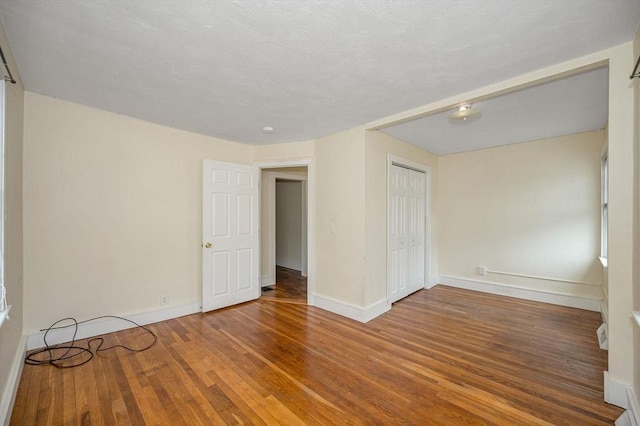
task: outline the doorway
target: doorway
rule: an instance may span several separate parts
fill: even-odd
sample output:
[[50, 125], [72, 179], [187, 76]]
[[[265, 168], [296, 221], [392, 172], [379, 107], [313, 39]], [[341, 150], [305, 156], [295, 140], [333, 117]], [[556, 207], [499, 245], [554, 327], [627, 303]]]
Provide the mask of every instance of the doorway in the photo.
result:
[[276, 178], [275, 217], [275, 240], [276, 266], [282, 267], [300, 272], [302, 276], [306, 276], [306, 243], [303, 239], [306, 229], [306, 221], [303, 202], [304, 196], [304, 181], [300, 181]]
[[298, 303], [307, 303], [309, 297], [307, 277], [308, 273], [308, 243], [309, 223], [308, 194], [308, 167], [304, 166], [290, 167], [262, 168], [261, 176], [261, 297], [265, 299]]

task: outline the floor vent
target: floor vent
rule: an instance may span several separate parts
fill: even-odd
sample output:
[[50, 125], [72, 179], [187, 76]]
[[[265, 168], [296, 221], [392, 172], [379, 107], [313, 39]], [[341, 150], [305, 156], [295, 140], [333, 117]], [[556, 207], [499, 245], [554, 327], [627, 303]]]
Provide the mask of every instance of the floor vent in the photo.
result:
[[600, 348], [606, 350], [608, 350], [608, 344], [607, 325], [608, 324], [604, 323], [597, 329], [597, 336]]

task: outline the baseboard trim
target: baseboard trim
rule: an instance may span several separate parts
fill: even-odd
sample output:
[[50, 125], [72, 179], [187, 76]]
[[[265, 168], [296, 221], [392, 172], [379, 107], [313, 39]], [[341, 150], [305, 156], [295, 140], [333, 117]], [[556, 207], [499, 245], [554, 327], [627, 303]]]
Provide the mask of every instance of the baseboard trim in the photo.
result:
[[541, 302], [582, 309], [598, 312], [601, 310], [601, 300], [586, 298], [575, 296], [517, 287], [499, 283], [492, 283], [447, 276], [440, 276], [438, 281], [442, 285], [500, 295]]
[[624, 412], [617, 418], [615, 422], [615, 426], [640, 426], [640, 406], [636, 395], [633, 387], [629, 386], [627, 388], [628, 409]]
[[640, 426], [640, 401], [633, 387], [627, 387], [627, 392], [629, 404], [629, 411], [630, 417], [632, 421], [632, 426]]
[[628, 398], [627, 389], [628, 385], [610, 377], [608, 371], [604, 371], [604, 398], [605, 402], [612, 404], [625, 409], [629, 409], [628, 402]]
[[386, 300], [382, 300], [366, 307], [362, 307], [346, 304], [343, 302], [327, 297], [314, 294], [314, 306], [354, 320], [365, 323], [381, 315], [391, 309], [391, 305]]
[[[123, 316], [123, 317], [142, 325], [150, 324], [175, 318], [196, 313], [201, 312], [201, 306], [200, 302], [195, 302], [184, 305], [167, 308], [149, 312]], [[76, 340], [87, 338], [123, 330], [134, 327], [131, 323], [113, 318], [107, 318], [79, 325]], [[61, 330], [52, 330], [47, 337], [49, 345], [64, 343], [71, 341], [73, 332], [73, 328], [69, 327]], [[26, 349], [30, 350], [44, 347], [44, 331], [40, 331], [27, 335]]]
[[301, 262], [293, 261], [289, 259], [276, 259], [276, 266], [279, 266], [298, 271], [301, 271]]
[[424, 287], [425, 289], [429, 289], [433, 287], [438, 284], [438, 277], [430, 277], [425, 281], [425, 285]]
[[0, 415], [1, 425], [8, 426], [11, 418], [11, 415], [14, 404], [24, 364], [24, 360], [26, 353], [26, 343], [27, 339], [25, 335], [23, 335], [18, 345], [9, 373], [8, 381], [5, 385], [3, 391], [2, 398], [0, 401]]
[[638, 424], [633, 418], [633, 414], [628, 410], [626, 410], [615, 420], [614, 425], [617, 426], [638, 426]]

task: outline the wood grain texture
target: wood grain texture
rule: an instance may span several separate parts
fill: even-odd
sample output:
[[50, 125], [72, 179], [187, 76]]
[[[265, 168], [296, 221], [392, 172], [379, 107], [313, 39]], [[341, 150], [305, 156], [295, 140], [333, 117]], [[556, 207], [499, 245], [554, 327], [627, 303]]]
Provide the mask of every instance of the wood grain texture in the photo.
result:
[[262, 288], [261, 299], [266, 300], [279, 302], [307, 304], [307, 279], [301, 275], [300, 271], [278, 266], [276, 268], [276, 285]]
[[[595, 331], [601, 320], [598, 313], [458, 289], [437, 286], [430, 290], [423, 290], [394, 304], [392, 310], [364, 325], [313, 307], [295, 303], [277, 303], [261, 300], [205, 314], [197, 314], [150, 325], [159, 337], [158, 344], [145, 352], [129, 354], [119, 350], [98, 356], [86, 365], [68, 370], [37, 366], [24, 366], [11, 425], [110, 425], [114, 424], [153, 425], [281, 424], [286, 425], [332, 424], [498, 425], [611, 425], [623, 410], [603, 402], [603, 372], [607, 367], [607, 354], [597, 346]], [[107, 335], [107, 343], [133, 344], [142, 337], [140, 331], [128, 330]]]

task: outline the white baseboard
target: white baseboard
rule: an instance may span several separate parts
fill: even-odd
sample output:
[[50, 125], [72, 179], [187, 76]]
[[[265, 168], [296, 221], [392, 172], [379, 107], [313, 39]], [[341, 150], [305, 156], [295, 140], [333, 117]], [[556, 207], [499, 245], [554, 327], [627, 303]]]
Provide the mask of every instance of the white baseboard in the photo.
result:
[[640, 405], [633, 387], [629, 386], [627, 388], [628, 409], [621, 415], [616, 419], [615, 424], [617, 426], [640, 426]]
[[26, 353], [26, 336], [23, 335], [19, 343], [10, 369], [7, 383], [5, 384], [0, 402], [0, 425], [8, 426], [10, 421], [12, 410], [14, 405], [17, 392], [24, 364], [24, 360]]
[[429, 289], [433, 287], [438, 284], [438, 278], [440, 277], [428, 277], [425, 282], [425, 287], [423, 288]]
[[314, 297], [314, 306], [360, 322], [365, 323], [390, 310], [391, 306], [386, 300], [382, 300], [366, 307], [360, 307], [346, 304], [337, 300], [316, 294]]
[[627, 391], [628, 384], [619, 381], [610, 377], [608, 371], [604, 371], [604, 398], [605, 402], [612, 404], [625, 409], [629, 408], [628, 404], [629, 402]]
[[617, 418], [615, 422], [615, 426], [640, 426], [640, 405], [633, 387], [629, 386], [627, 388], [628, 409], [621, 415]]
[[301, 271], [301, 262], [293, 261], [289, 259], [276, 259], [276, 266], [279, 266], [294, 270]]
[[627, 387], [627, 392], [629, 404], [629, 408], [628, 412], [630, 416], [631, 424], [633, 426], [640, 426], [640, 401], [633, 387]]
[[628, 410], [626, 411], [625, 411], [615, 420], [614, 425], [617, 426], [638, 426], [637, 422], [635, 422], [629, 410]]
[[270, 286], [275, 284], [275, 279], [270, 275], [272, 274], [267, 274], [269, 275], [264, 275], [260, 277], [261, 287], [263, 287]]
[[[149, 312], [123, 316], [123, 317], [142, 325], [158, 322], [196, 313], [201, 312], [201, 306], [200, 302], [195, 302], [185, 305], [167, 308]], [[87, 338], [135, 327], [129, 322], [114, 318], [106, 318], [79, 325], [76, 340]], [[47, 337], [47, 343], [50, 345], [64, 343], [71, 341], [74, 329], [72, 326], [67, 328], [58, 330], [52, 330]], [[44, 331], [28, 334], [26, 346], [27, 350], [37, 349], [45, 346], [43, 338], [44, 336]], [[70, 322], [66, 322], [59, 325], [66, 325]]]
[[568, 295], [537, 290], [528, 289], [499, 283], [493, 283], [446, 276], [440, 276], [438, 282], [443, 285], [494, 294], [553, 304], [599, 312], [601, 308], [601, 300]]

